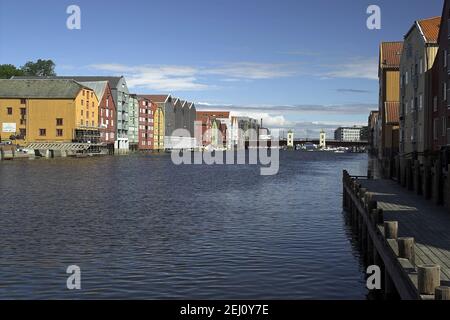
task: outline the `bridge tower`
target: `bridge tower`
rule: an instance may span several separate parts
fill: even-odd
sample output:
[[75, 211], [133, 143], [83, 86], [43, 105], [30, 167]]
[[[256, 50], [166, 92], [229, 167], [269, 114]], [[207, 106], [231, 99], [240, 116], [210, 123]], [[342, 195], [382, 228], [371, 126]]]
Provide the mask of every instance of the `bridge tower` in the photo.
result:
[[292, 148], [293, 150], [294, 146], [294, 134], [292, 130], [289, 130], [287, 137], [287, 146], [288, 148]]
[[325, 149], [326, 147], [326, 134], [324, 130], [321, 130], [320, 135], [320, 140], [319, 145], [321, 149]]

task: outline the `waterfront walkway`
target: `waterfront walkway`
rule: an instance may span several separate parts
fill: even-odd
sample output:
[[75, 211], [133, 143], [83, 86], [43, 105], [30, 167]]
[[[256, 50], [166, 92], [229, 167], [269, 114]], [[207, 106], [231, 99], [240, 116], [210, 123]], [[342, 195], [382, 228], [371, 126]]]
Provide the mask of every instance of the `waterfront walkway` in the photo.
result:
[[437, 264], [441, 266], [441, 285], [446, 286], [450, 286], [450, 213], [446, 208], [437, 206], [412, 192], [406, 190], [392, 180], [361, 180], [360, 182], [363, 188], [374, 194], [374, 198], [378, 203], [378, 208], [383, 209], [385, 221], [398, 221], [398, 233], [399, 237], [415, 237], [415, 265]]

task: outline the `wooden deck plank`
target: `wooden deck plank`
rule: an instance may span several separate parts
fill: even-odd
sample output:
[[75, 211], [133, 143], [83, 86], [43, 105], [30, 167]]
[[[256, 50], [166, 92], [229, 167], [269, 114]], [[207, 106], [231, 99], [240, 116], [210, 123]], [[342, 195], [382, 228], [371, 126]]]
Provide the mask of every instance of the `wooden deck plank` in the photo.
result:
[[450, 282], [450, 214], [445, 208], [437, 206], [410, 191], [408, 191], [400, 186], [396, 182], [389, 180], [361, 180], [361, 185], [374, 195], [374, 200], [378, 200], [378, 207], [384, 210], [384, 220], [394, 220], [399, 222], [399, 236], [414, 237], [416, 242], [416, 265], [425, 264], [437, 264], [441, 266], [442, 279], [448, 285]]

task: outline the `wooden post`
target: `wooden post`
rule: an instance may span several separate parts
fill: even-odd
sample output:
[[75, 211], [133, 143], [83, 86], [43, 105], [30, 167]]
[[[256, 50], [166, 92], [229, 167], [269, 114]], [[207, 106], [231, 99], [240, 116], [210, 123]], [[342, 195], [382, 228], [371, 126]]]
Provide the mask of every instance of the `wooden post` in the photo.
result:
[[377, 212], [377, 224], [383, 224], [384, 222], [384, 213], [383, 209], [378, 209]]
[[373, 264], [374, 252], [374, 245], [372, 240], [369, 235], [367, 238], [367, 257], [366, 259], [367, 263], [369, 266]]
[[439, 286], [441, 287], [437, 287], [435, 291], [435, 300], [450, 300], [450, 287], [446, 286]]
[[373, 212], [371, 211], [377, 209], [378, 205], [378, 204], [376, 200], [372, 200], [372, 197], [370, 197], [370, 199], [367, 206], [368, 206], [368, 212]]
[[431, 188], [432, 184], [431, 180], [431, 168], [430, 161], [428, 158], [425, 162], [424, 166], [423, 185], [423, 194], [425, 198], [427, 200], [431, 198]]
[[441, 204], [441, 191], [443, 188], [441, 184], [442, 176], [442, 171], [441, 162], [442, 161], [438, 160], [435, 163], [434, 167], [433, 186], [432, 194], [433, 202], [436, 204]]
[[419, 294], [427, 295], [431, 295], [435, 294], [436, 288], [440, 286], [440, 265], [422, 265], [418, 267], [418, 284]]
[[418, 195], [422, 194], [421, 182], [420, 175], [420, 164], [419, 160], [415, 160], [414, 163], [414, 190]]
[[414, 238], [410, 237], [401, 237], [403, 238], [398, 238], [398, 243], [399, 257], [401, 258], [408, 259], [414, 266], [415, 264], [415, 242]]
[[386, 221], [384, 222], [384, 226], [385, 238], [388, 239], [397, 239], [398, 235], [398, 222], [396, 221]]
[[406, 188], [409, 190], [413, 190], [412, 174], [412, 163], [411, 159], [406, 159], [405, 162], [405, 169], [406, 175], [405, 173], [406, 179]]
[[364, 203], [365, 198], [367, 191], [367, 189], [365, 188], [361, 188], [359, 191], [359, 198], [362, 204]]
[[369, 212], [370, 219], [371, 223], [372, 226], [376, 227], [377, 225], [377, 214], [378, 210], [377, 209], [373, 209], [373, 210]]
[[362, 226], [361, 227], [361, 233], [360, 246], [363, 252], [363, 255], [366, 254], [367, 246], [368, 248], [367, 241], [367, 228], [365, 224], [364, 223], [363, 219], [361, 219]]

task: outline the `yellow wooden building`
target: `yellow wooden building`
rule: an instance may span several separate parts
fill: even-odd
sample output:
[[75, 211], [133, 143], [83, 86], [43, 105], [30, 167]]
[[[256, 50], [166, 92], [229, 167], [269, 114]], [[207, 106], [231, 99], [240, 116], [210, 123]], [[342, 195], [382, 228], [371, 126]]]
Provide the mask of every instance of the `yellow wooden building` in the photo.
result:
[[165, 120], [164, 113], [162, 108], [158, 106], [154, 112], [154, 141], [153, 145], [155, 150], [164, 150], [165, 127]]
[[73, 80], [53, 80], [47, 79], [15, 80], [0, 80], [0, 138], [2, 142], [7, 141], [23, 146], [33, 143], [53, 143], [57, 142], [64, 143], [78, 142], [83, 143], [94, 143], [99, 134], [98, 117], [98, 109], [99, 101], [94, 91]]

